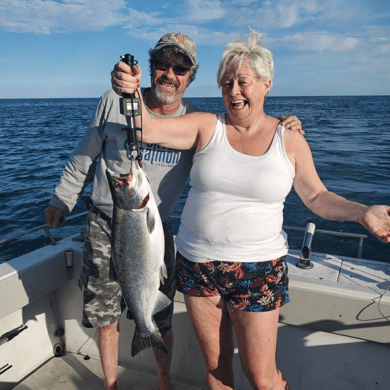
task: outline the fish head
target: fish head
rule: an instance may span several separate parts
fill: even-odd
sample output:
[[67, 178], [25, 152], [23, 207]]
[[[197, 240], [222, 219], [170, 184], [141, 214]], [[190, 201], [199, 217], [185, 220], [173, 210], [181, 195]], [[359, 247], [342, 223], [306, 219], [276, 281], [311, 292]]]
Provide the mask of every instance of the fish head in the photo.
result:
[[132, 158], [130, 172], [127, 174], [122, 174], [116, 173], [109, 169], [106, 170], [106, 173], [110, 188], [114, 204], [116, 206], [126, 210], [143, 208], [149, 199], [149, 192], [150, 186], [147, 178], [140, 165], [140, 163]]

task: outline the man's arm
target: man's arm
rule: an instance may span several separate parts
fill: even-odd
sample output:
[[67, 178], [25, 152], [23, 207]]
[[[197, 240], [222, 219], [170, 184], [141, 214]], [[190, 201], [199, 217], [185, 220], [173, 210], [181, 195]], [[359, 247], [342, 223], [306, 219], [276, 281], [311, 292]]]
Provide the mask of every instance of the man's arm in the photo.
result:
[[44, 215], [50, 227], [58, 227], [63, 226], [65, 222], [65, 217], [61, 215], [65, 211], [70, 212], [74, 207], [80, 198], [85, 188], [91, 181], [91, 176], [89, 172], [91, 166], [101, 152], [103, 144], [102, 131], [101, 127], [104, 126], [103, 121], [101, 120], [106, 108], [106, 103], [100, 99], [95, 115], [87, 131], [72, 154], [63, 171], [59, 182], [56, 187], [52, 198], [49, 203], [49, 207]]

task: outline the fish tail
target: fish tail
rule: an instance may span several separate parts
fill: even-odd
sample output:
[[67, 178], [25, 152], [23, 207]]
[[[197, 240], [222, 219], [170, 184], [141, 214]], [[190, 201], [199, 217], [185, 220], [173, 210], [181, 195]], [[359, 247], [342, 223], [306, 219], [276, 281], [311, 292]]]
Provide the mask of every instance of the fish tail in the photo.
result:
[[138, 332], [136, 328], [132, 344], [132, 350], [131, 352], [133, 357], [140, 352], [145, 349], [149, 348], [158, 349], [166, 353], [168, 352], [165, 344], [158, 330], [156, 330], [148, 336], [141, 336], [139, 332]]

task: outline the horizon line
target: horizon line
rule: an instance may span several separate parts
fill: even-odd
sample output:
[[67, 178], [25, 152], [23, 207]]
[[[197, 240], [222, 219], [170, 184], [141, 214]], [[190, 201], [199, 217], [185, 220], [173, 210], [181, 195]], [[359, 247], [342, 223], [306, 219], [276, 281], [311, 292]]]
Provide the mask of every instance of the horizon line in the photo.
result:
[[[389, 97], [390, 95], [383, 94], [378, 94], [370, 95], [366, 94], [360, 95], [361, 94], [343, 95], [340, 94], [336, 95], [286, 95], [268, 96], [267, 99], [278, 98], [287, 98], [310, 97]], [[0, 97], [0, 100], [23, 100], [44, 99], [100, 99], [101, 95], [96, 97]], [[188, 97], [184, 96], [183, 99], [213, 99], [218, 98], [222, 99], [222, 96], [194, 96]]]

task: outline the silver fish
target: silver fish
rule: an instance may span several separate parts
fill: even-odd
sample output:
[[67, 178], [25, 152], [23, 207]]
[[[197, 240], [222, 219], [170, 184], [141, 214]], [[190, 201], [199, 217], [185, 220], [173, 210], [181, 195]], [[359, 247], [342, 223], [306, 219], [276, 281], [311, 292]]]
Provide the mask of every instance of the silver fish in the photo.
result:
[[167, 275], [164, 259], [164, 236], [162, 223], [154, 197], [147, 177], [137, 160], [131, 158], [131, 169], [129, 175], [120, 175], [107, 168], [106, 173], [113, 199], [114, 205], [112, 224], [112, 245], [111, 252], [117, 280], [128, 308], [135, 322], [136, 326], [132, 344], [132, 356], [147, 348], [155, 348], [167, 352], [165, 344], [153, 320], [152, 316], [166, 307], [171, 303], [170, 299], [158, 290], [161, 282]]

